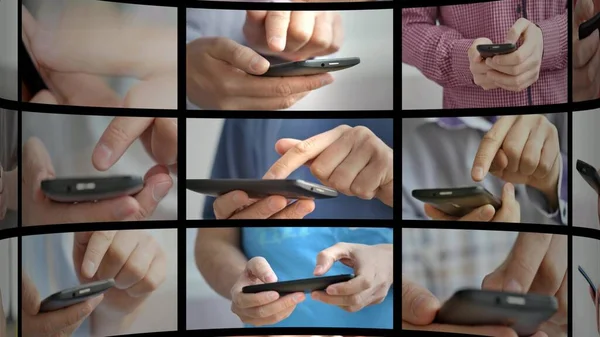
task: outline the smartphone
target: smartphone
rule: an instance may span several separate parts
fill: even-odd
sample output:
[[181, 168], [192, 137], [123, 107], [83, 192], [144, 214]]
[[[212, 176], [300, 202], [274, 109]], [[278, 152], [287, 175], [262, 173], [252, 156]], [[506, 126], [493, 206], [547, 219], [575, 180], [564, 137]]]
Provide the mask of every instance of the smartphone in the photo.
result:
[[69, 178], [45, 180], [41, 182], [41, 188], [43, 192], [50, 200], [67, 203], [96, 201], [110, 199], [127, 195], [134, 195], [141, 191], [144, 185], [143, 178], [135, 176], [112, 176], [110, 177], [95, 177]]
[[49, 296], [40, 303], [40, 312], [46, 312], [58, 310], [64, 308], [86, 301], [87, 299], [95, 297], [111, 289], [116, 284], [112, 278], [107, 280], [104, 280], [81, 285], [60, 291]]
[[600, 176], [595, 168], [589, 164], [581, 160], [577, 160], [576, 165], [576, 169], [587, 183], [595, 190], [597, 194], [600, 194]]
[[558, 302], [555, 297], [535, 294], [522, 294], [470, 289], [464, 289], [456, 292], [448, 301], [443, 304], [436, 317], [437, 322], [443, 324], [475, 326], [480, 325], [499, 325], [511, 327], [519, 336], [530, 336], [537, 332], [540, 325], [549, 319], [558, 309]]
[[21, 75], [22, 81], [24, 85], [29, 93], [31, 97], [35, 96], [37, 93], [43, 90], [48, 89], [45, 83], [40, 75], [31, 58], [21, 38], [19, 48], [19, 71]]
[[502, 55], [511, 53], [517, 50], [516, 44], [512, 43], [507, 43], [503, 44], [485, 44], [477, 45], [477, 49], [481, 56], [484, 59], [498, 55]]
[[420, 189], [412, 191], [412, 196], [422, 202], [430, 204], [439, 210], [451, 216], [460, 217], [467, 215], [472, 211], [482, 206], [489, 204], [493, 206], [497, 211], [501, 206], [501, 200], [490, 193], [488, 190], [481, 186], [475, 186], [471, 187], [467, 187], [440, 189]]
[[600, 12], [590, 19], [580, 24], [578, 30], [579, 40], [585, 39], [586, 38], [590, 36], [595, 30], [600, 28]]
[[594, 292], [594, 294], [597, 294], [597, 288], [589, 276], [583, 269], [581, 266], [577, 266], [579, 271], [588, 283]]
[[217, 197], [235, 190], [240, 190], [246, 192], [251, 199], [261, 199], [273, 195], [277, 195], [285, 197], [288, 199], [321, 199], [334, 198], [338, 196], [338, 192], [328, 187], [302, 180], [274, 180], [252, 179], [188, 179], [186, 182], [186, 188], [192, 191], [202, 194]]
[[329, 72], [337, 71], [349, 68], [358, 65], [360, 62], [360, 58], [356, 57], [350, 58], [318, 59], [283, 63], [279, 64], [271, 65], [268, 71], [261, 76], [276, 77], [303, 76], [314, 75]]
[[337, 283], [346, 282], [354, 278], [354, 275], [350, 274], [343, 275], [339, 275], [304, 279], [288, 281], [269, 283], [256, 285], [246, 286], [242, 288], [242, 293], [249, 293], [253, 294], [268, 291], [276, 291], [282, 296], [288, 294], [299, 292], [309, 293], [315, 291], [320, 291], [324, 290], [329, 286]]

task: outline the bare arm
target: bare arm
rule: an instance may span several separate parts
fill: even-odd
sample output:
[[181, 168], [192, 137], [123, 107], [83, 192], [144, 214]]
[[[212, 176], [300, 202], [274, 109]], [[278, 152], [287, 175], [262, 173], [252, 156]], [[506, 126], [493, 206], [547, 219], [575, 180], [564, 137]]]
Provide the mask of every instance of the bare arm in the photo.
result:
[[195, 251], [195, 256], [196, 264], [201, 274], [212, 289], [227, 299], [231, 299], [230, 291], [235, 283], [243, 272], [248, 261], [241, 250], [240, 239], [240, 227], [234, 227], [232, 228], [199, 228], [196, 240]]

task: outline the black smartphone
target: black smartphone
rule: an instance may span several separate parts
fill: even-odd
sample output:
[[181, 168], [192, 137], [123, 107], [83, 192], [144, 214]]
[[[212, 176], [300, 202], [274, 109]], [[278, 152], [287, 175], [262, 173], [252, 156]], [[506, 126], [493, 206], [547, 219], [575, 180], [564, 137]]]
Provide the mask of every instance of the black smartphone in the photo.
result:
[[502, 55], [511, 53], [517, 50], [516, 44], [512, 43], [507, 43], [503, 44], [485, 44], [477, 45], [477, 49], [482, 58], [484, 59], [498, 55]]
[[482, 206], [489, 204], [493, 206], [497, 211], [501, 206], [501, 200], [490, 193], [488, 190], [481, 186], [475, 186], [471, 187], [467, 187], [440, 189], [420, 189], [412, 191], [412, 196], [422, 202], [430, 204], [446, 214], [457, 217], [461, 217]]
[[578, 32], [579, 40], [585, 39], [586, 38], [590, 36], [595, 30], [600, 28], [600, 12], [593, 17], [591, 19], [584, 22], [579, 25]]
[[285, 197], [288, 199], [319, 199], [334, 198], [338, 196], [338, 192], [328, 187], [321, 185], [300, 180], [274, 180], [252, 179], [188, 179], [186, 182], [186, 188], [192, 191], [202, 194], [217, 197], [236, 190], [240, 190], [246, 192], [251, 199], [261, 199], [273, 195], [277, 195]]
[[600, 176], [595, 168], [591, 165], [583, 161], [578, 159], [576, 163], [576, 168], [579, 173], [588, 184], [590, 186], [595, 190], [597, 194], [600, 194]]
[[588, 283], [594, 292], [594, 293], [596, 297], [597, 292], [597, 288], [589, 276], [583, 269], [581, 266], [577, 266], [579, 271]]
[[303, 76], [321, 74], [321, 73], [337, 71], [349, 68], [358, 65], [360, 62], [360, 58], [356, 57], [350, 58], [337, 58], [331, 59], [309, 60], [282, 63], [280, 64], [271, 65], [268, 71], [261, 76], [276, 77]]
[[24, 85], [29, 93], [31, 97], [35, 96], [37, 93], [43, 90], [48, 89], [45, 83], [40, 75], [31, 58], [29, 53], [26, 48], [21, 38], [20, 40], [19, 51], [19, 71], [21, 75], [22, 81]]
[[60, 291], [49, 296], [40, 303], [40, 312], [46, 312], [53, 311], [68, 307], [85, 301], [90, 298], [95, 297], [111, 289], [116, 284], [112, 278], [107, 280], [104, 280], [81, 285]]
[[315, 291], [320, 291], [324, 290], [330, 285], [338, 283], [346, 282], [354, 278], [354, 274], [346, 274], [340, 275], [304, 279], [269, 283], [256, 285], [246, 286], [242, 288], [242, 293], [249, 293], [253, 294], [268, 291], [276, 291], [282, 296], [288, 294], [299, 292], [309, 293]]
[[470, 289], [465, 289], [456, 292], [448, 301], [443, 304], [436, 317], [437, 323], [446, 324], [471, 326], [484, 325], [499, 325], [511, 327], [519, 336], [530, 336], [537, 332], [540, 325], [549, 319], [558, 309], [558, 302], [555, 297], [535, 294], [522, 294]]
[[135, 176], [111, 176], [109, 177], [96, 177], [66, 178], [46, 180], [42, 181], [41, 186], [42, 191], [50, 200], [67, 203], [96, 201], [110, 199], [127, 195], [133, 195], [141, 191], [144, 185], [143, 178]]

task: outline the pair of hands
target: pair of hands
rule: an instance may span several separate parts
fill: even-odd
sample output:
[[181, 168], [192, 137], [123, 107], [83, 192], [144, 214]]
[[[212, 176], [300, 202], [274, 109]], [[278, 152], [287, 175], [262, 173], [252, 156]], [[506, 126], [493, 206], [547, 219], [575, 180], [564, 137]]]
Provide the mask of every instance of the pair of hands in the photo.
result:
[[522, 42], [516, 51], [505, 55], [498, 55], [487, 59], [483, 59], [477, 50], [477, 45], [488, 44], [494, 43], [489, 39], [485, 38], [479, 38], [474, 41], [468, 52], [470, 67], [474, 83], [485, 90], [490, 90], [499, 88], [510, 91], [517, 92], [525, 90], [537, 81], [539, 76], [544, 48], [543, 35], [541, 29], [533, 23], [523, 18], [519, 18], [509, 31], [506, 38], [506, 43], [513, 43]]
[[[333, 129], [302, 141], [294, 139], [282, 139], [277, 142], [275, 147], [281, 158], [272, 165], [263, 178], [268, 179], [284, 179], [301, 166], [307, 165], [315, 177], [324, 185], [331, 187], [348, 196], [354, 196], [367, 200], [376, 198], [393, 208], [393, 150], [389, 147], [370, 130], [362, 126], [353, 127], [342, 125]], [[299, 200], [291, 204], [282, 196], [272, 196], [259, 200], [250, 199], [244, 191], [233, 191], [215, 199], [213, 206], [216, 219], [301, 219], [312, 212], [316, 206], [313, 200]]]
[[[153, 26], [131, 22], [131, 18], [116, 11], [113, 4], [101, 3], [81, 5], [68, 5], [63, 11], [60, 22], [53, 28], [41, 25], [23, 5], [22, 10], [23, 42], [41, 76], [49, 89], [37, 93], [29, 93], [23, 85], [23, 100], [31, 103], [111, 107], [177, 109], [177, 33], [175, 28]], [[140, 83], [135, 85], [121, 98], [106, 82], [105, 76], [126, 76], [139, 79]]]
[[600, 1], [596, 0], [577, 0], [574, 6], [573, 15], [573, 25], [572, 29], [573, 35], [573, 101], [583, 101], [598, 98], [600, 93], [600, 38], [598, 30], [594, 30], [592, 34], [584, 39], [580, 40], [578, 34], [578, 29], [579, 25], [586, 21], [591, 19], [600, 9]]
[[30, 337], [70, 336], [92, 312], [109, 317], [115, 321], [138, 310], [150, 294], [162, 284], [166, 277], [166, 258], [162, 249], [152, 236], [145, 232], [122, 230], [124, 231], [92, 232], [78, 232], [74, 234], [73, 258], [76, 274], [82, 284], [110, 278], [115, 280], [115, 287], [103, 294], [67, 308], [45, 313], [39, 313], [41, 299], [35, 284], [27, 275], [23, 273], [22, 294], [23, 336]]
[[437, 220], [485, 221], [506, 222], [520, 222], [520, 207], [515, 197], [513, 184], [524, 184], [532, 187], [543, 193], [552, 209], [556, 209], [558, 205], [558, 190], [561, 162], [560, 143], [557, 129], [545, 116], [540, 115], [501, 116], [490, 130], [484, 136], [476, 153], [471, 174], [473, 180], [479, 182], [489, 173], [507, 182], [503, 189], [502, 200], [502, 207], [497, 211], [490, 205], [485, 205], [460, 218], [453, 217], [443, 213], [428, 204], [425, 205], [425, 213], [430, 217]]
[[[317, 256], [317, 265], [314, 271], [314, 276], [321, 276], [328, 272], [337, 260], [354, 269], [356, 277], [349, 281], [329, 286], [325, 291], [316, 291], [311, 294], [312, 299], [328, 304], [337, 306], [348, 312], [356, 312], [367, 306], [383, 303], [393, 282], [393, 245], [385, 244], [370, 246], [361, 244], [339, 243], [320, 252]], [[298, 304], [302, 303], [306, 298], [304, 293], [296, 293], [280, 296], [277, 292], [269, 291], [253, 294], [242, 293], [242, 287], [253, 285], [277, 282], [277, 277], [267, 261], [262, 257], [255, 257], [249, 260], [243, 273], [232, 288], [231, 293], [232, 304], [231, 309], [244, 323], [258, 326], [275, 324], [290, 316]]]
[[167, 118], [115, 117], [104, 132], [97, 144], [92, 155], [92, 161], [95, 168], [104, 172], [114, 165], [137, 139], [141, 140], [147, 152], [157, 164], [148, 171], [144, 178], [145, 186], [136, 196], [126, 196], [92, 203], [70, 204], [57, 203], [47, 199], [41, 190], [41, 180], [52, 179], [56, 177], [52, 163], [46, 148], [40, 140], [35, 138], [29, 139], [23, 146], [23, 225], [38, 225], [62, 223], [102, 222], [115, 221], [139, 221], [150, 217], [160, 201], [166, 196], [173, 185], [173, 181], [169, 173], [177, 173], [177, 119]]
[[314, 57], [328, 55], [338, 51], [343, 41], [343, 29], [340, 15], [334, 12], [288, 11], [247, 11], [243, 32], [248, 42], [248, 47], [239, 44], [227, 38], [199, 38], [187, 44], [186, 70], [187, 98], [193, 103], [203, 109], [242, 110], [268, 110], [287, 109], [313, 91], [333, 82], [333, 77], [328, 73], [309, 76], [281, 77], [259, 77], [269, 69], [270, 63], [263, 55], [275, 56], [292, 61], [302, 60]]
[[[557, 298], [559, 305], [559, 311], [540, 327], [540, 331], [536, 333], [533, 337], [560, 336], [565, 336], [568, 325], [568, 305], [567, 294], [568, 290], [567, 277], [567, 237], [563, 235], [556, 235], [540, 233], [520, 233], [512, 249], [504, 262], [483, 280], [482, 289], [496, 291], [501, 291], [521, 293], [532, 293], [553, 296]], [[408, 276], [403, 275], [402, 282], [402, 329], [433, 331], [502, 337], [518, 337], [513, 330], [505, 326], [457, 326], [433, 323], [435, 317], [441, 305], [439, 300], [425, 288], [410, 280]]]

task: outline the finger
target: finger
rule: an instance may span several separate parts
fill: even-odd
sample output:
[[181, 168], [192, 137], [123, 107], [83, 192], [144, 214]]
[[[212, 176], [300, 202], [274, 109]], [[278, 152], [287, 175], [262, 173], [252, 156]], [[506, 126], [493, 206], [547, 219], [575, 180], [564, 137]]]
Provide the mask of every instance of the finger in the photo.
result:
[[263, 178], [266, 179], [284, 179], [287, 177], [298, 168], [306, 163], [306, 162], [315, 158], [328, 147], [342, 136], [342, 135], [351, 128], [346, 125], [342, 125], [333, 129], [307, 139], [299, 143], [293, 148], [288, 151], [278, 160], [271, 166]]
[[308, 43], [303, 46], [297, 53], [304, 55], [316, 56], [327, 55], [329, 49], [334, 42], [334, 27], [335, 13], [327, 11], [317, 14], [313, 23], [314, 26], [312, 34], [309, 39]]
[[[156, 255], [160, 248], [155, 240], [150, 235], [137, 242], [131, 237], [126, 238], [130, 241], [136, 242], [130, 252], [130, 247], [119, 247], [119, 251], [125, 253], [122, 255], [127, 255], [126, 252], [129, 251], [128, 258], [122, 267], [117, 271], [113, 277], [115, 282], [115, 287], [118, 289], [128, 289], [144, 279], [149, 271], [152, 263]], [[127, 246], [132, 244], [123, 242]], [[116, 242], [114, 247], [116, 247], [118, 242]], [[135, 233], [136, 237], [139, 234]]]
[[293, 306], [272, 316], [265, 318], [249, 319], [245, 320], [246, 323], [253, 326], [257, 326], [272, 325], [282, 321], [289, 317], [293, 312], [297, 306]]
[[533, 293], [548, 295], [553, 296], [558, 293], [567, 272], [568, 259], [567, 254], [567, 237], [563, 235], [552, 235], [551, 241], [547, 252], [541, 263], [538, 271], [530, 287], [529, 291]]
[[[585, 21], [591, 19], [594, 15], [594, 5], [593, 1], [581, 0], [574, 3], [574, 8], [573, 12], [574, 18], [573, 23], [574, 21], [575, 26], [578, 26]], [[574, 29], [574, 33], [579, 31]]]
[[110, 247], [118, 231], [99, 231], [95, 232], [75, 232], [74, 241], [76, 248], [80, 248], [80, 250], [85, 252], [81, 264], [81, 273], [84, 278], [88, 279], [92, 279], [95, 275], [106, 253]]
[[[358, 158], [357, 151], [354, 146], [361, 143], [367, 139], [368, 135], [366, 132], [352, 132], [350, 131], [345, 133], [327, 147], [318, 155], [313, 159], [310, 168], [312, 174], [322, 182], [326, 182], [331, 183], [331, 186], [349, 196], [349, 188], [356, 175], [361, 171], [368, 162], [372, 153], [367, 153], [366, 158]], [[360, 165], [356, 168], [350, 167], [350, 173], [343, 170], [339, 170], [335, 181], [331, 180], [334, 173], [343, 162], [349, 160], [348, 156], [354, 151], [354, 157], [349, 165], [346, 165], [346, 169], [353, 164]], [[366, 149], [363, 147], [360, 155], [364, 155]], [[354, 175], [350, 174], [356, 170]], [[302, 143], [298, 143], [297, 146]]]
[[548, 320], [558, 326], [564, 326], [568, 324], [568, 315], [569, 317], [568, 310], [569, 305], [568, 296], [568, 273], [564, 273], [562, 281], [560, 287], [555, 295], [556, 299], [557, 298], [559, 310]]
[[428, 325], [432, 323], [438, 310], [440, 309], [440, 302], [433, 294], [423, 287], [412, 281], [408, 280], [403, 275], [402, 280], [402, 321], [417, 325]]
[[107, 170], [115, 164], [136, 139], [140, 137], [144, 131], [152, 125], [154, 118], [136, 117], [115, 117], [111, 122], [102, 135], [93, 152], [92, 161], [96, 169], [103, 171]]
[[286, 43], [288, 36], [287, 34], [290, 23], [291, 17], [292, 12], [288, 11], [269, 11], [266, 16], [265, 21], [266, 40], [269, 47], [272, 51], [276, 52], [280, 52], [284, 51], [286, 47]]
[[503, 289], [505, 291], [519, 293], [524, 293], [528, 292], [544, 258], [546, 255], [552, 239], [552, 234], [536, 233], [520, 233], [511, 252], [504, 276]]
[[[335, 284], [329, 286], [325, 289], [325, 293], [322, 295], [326, 295], [336, 297], [341, 297], [353, 295], [358, 294], [370, 288], [369, 279], [363, 275], [359, 275], [354, 278], [348, 281]], [[338, 305], [344, 305], [343, 303]], [[368, 272], [364, 274], [369, 274]]]
[[502, 149], [508, 158], [508, 165], [506, 170], [510, 172], [516, 173], [519, 169], [524, 148], [530, 136], [530, 127], [527, 118], [519, 118], [513, 125], [509, 132], [507, 134], [502, 145]]
[[302, 219], [306, 216], [314, 211], [315, 207], [315, 202], [312, 200], [299, 200], [289, 205], [282, 210], [270, 217], [270, 219]]
[[289, 27], [287, 33], [287, 39], [285, 48], [285, 52], [296, 52], [308, 44], [314, 34], [314, 30], [317, 16], [316, 16], [315, 12], [309, 11], [292, 11], [290, 18]]
[[157, 163], [163, 165], [172, 165], [177, 163], [177, 139], [178, 135], [177, 118], [157, 118], [154, 122], [151, 135], [151, 147], [153, 156]]
[[345, 243], [338, 243], [323, 250], [317, 254], [316, 262], [316, 266], [313, 272], [314, 276], [319, 276], [323, 275], [328, 272], [335, 262], [345, 258], [351, 258], [351, 246]]
[[167, 262], [166, 257], [163, 252], [156, 254], [156, 255], [143, 279], [131, 287], [127, 289], [127, 294], [135, 298], [144, 296], [149, 294], [155, 291], [163, 284], [166, 279], [166, 274]]
[[217, 219], [225, 219], [229, 218], [239, 209], [244, 206], [249, 204], [250, 200], [248, 196], [245, 192], [241, 191], [233, 191], [217, 197], [213, 203], [213, 210]]
[[[356, 176], [349, 187], [351, 194], [365, 200], [370, 200], [375, 197], [383, 201], [393, 199], [393, 150], [387, 148], [378, 160], [371, 160]], [[350, 162], [350, 155], [349, 158], [339, 167], [344, 167], [346, 162]], [[354, 173], [348, 167], [349, 175]], [[360, 166], [362, 162], [354, 164]], [[332, 176], [335, 177], [337, 170]]]
[[286, 208], [287, 204], [287, 200], [281, 196], [270, 196], [264, 199], [263, 199], [232, 215], [229, 219], [267, 219]]
[[593, 57], [596, 53], [599, 47], [600, 43], [600, 35], [597, 29], [587, 38], [579, 41], [575, 41], [573, 60], [573, 66], [576, 68], [582, 68], [591, 61]]
[[50, 104], [54, 105], [58, 104], [58, 102], [55, 96], [47, 90], [42, 90], [36, 94], [30, 101], [30, 103], [46, 104]]
[[545, 142], [542, 148], [540, 156], [540, 160], [536, 169], [532, 176], [538, 179], [542, 179], [546, 178], [561, 161], [560, 146], [558, 136], [558, 132], [554, 126], [549, 126], [549, 130], [546, 134]]
[[123, 103], [120, 97], [108, 84], [106, 79], [98, 76], [82, 73], [64, 73], [56, 71], [49, 71], [45, 68], [41, 68], [40, 73], [46, 80], [50, 89], [55, 96], [59, 104], [68, 105], [118, 108], [123, 107]]
[[[124, 267], [131, 255], [138, 245], [138, 241], [137, 236], [139, 235], [136, 231], [122, 230], [115, 234], [111, 243], [100, 263], [96, 274], [99, 279], [115, 279], [116, 282], [116, 277]], [[116, 289], [125, 289], [121, 284], [115, 283]], [[96, 248], [88, 246], [88, 250]]]
[[457, 220], [462, 221], [477, 221], [486, 222], [492, 220], [496, 212], [495, 208], [491, 205], [488, 204], [480, 207], [472, 211], [466, 215]]
[[[286, 98], [298, 94], [305, 94], [298, 97], [303, 97], [310, 92], [325, 86], [333, 82], [333, 77], [328, 73], [315, 75], [284, 77], [264, 77], [248, 76], [231, 85], [231, 95], [242, 97], [244, 106], [250, 104], [245, 101], [256, 101], [255, 106], [270, 104], [272, 107], [274, 102], [281, 102], [284, 100], [273, 100], [273, 102], [264, 100], [253, 100], [253, 98]], [[273, 109], [281, 108], [277, 103]], [[242, 102], [238, 105], [242, 106]]]
[[532, 23], [526, 19], [522, 18], [519, 18], [511, 28], [507, 34], [506, 38], [506, 42], [516, 44], [526, 31], [530, 24]]
[[262, 306], [249, 308], [244, 310], [244, 314], [252, 318], [267, 318], [294, 307], [298, 304], [304, 301], [306, 297], [304, 293], [298, 292], [300, 293], [289, 294], [282, 297], [270, 303], [266, 304]]
[[503, 188], [502, 195], [502, 205], [500, 209], [496, 212], [496, 215], [493, 220], [495, 222], [520, 222], [520, 206], [519, 202], [515, 199], [515, 191], [514, 186], [510, 183], [506, 183]]
[[208, 54], [215, 59], [225, 62], [236, 68], [241, 70], [249, 74], [258, 75], [262, 75], [269, 69], [270, 63], [263, 57], [252, 49], [229, 39], [221, 38], [212, 40], [212, 48], [207, 49]]
[[505, 116], [500, 118], [484, 136], [480, 144], [474, 159], [473, 166], [471, 174], [474, 181], [482, 181], [487, 173], [496, 154], [501, 147], [507, 134], [516, 120], [517, 116]]
[[360, 308], [364, 307], [364, 302], [367, 296], [363, 293], [358, 293], [353, 295], [347, 296], [333, 296], [326, 293], [322, 291], [316, 291], [311, 294], [311, 296], [314, 300], [325, 303], [331, 305], [338, 306], [344, 308], [356, 307]]
[[165, 74], [157, 75], [140, 82], [131, 87], [124, 98], [122, 105], [126, 108], [151, 109], [177, 109], [177, 75], [173, 73], [167, 73]]
[[485, 64], [489, 69], [486, 70], [492, 69], [498, 72], [506, 75], [515, 76], [522, 74], [535, 67], [537, 61], [536, 57], [532, 55], [525, 60], [521, 63], [517, 65], [511, 65], [507, 66], [501, 65], [496, 64], [495, 58], [488, 58], [485, 60]]
[[499, 149], [494, 159], [490, 168], [489, 172], [499, 177], [503, 177], [503, 173], [506, 169], [508, 166], [509, 159], [503, 149]]
[[294, 94], [283, 97], [260, 98], [252, 97], [230, 97], [224, 104], [222, 110], [283, 110], [291, 108], [293, 106], [311, 92], [303, 92], [305, 93]]
[[39, 293], [35, 284], [31, 279], [26, 273], [22, 273], [22, 283], [21, 287], [22, 297], [22, 310], [29, 315], [34, 316], [38, 314], [40, 307], [40, 298]]
[[104, 298], [103, 294], [100, 295], [81, 303], [76, 304], [62, 309], [37, 315], [34, 320], [42, 328], [50, 334], [58, 333], [68, 327], [80, 324], [84, 320], [91, 314]]
[[501, 88], [509, 91], [520, 92], [528, 88], [535, 82], [535, 78], [537, 73], [537, 69], [531, 69], [531, 70], [516, 76], [507, 75], [494, 70], [490, 70], [486, 75], [489, 81], [491, 81], [496, 85]]
[[515, 51], [511, 53], [502, 55], [497, 55], [493, 57], [490, 61], [495, 65], [502, 67], [519, 66], [517, 65], [525, 64], [528, 62], [534, 61], [532, 57], [538, 47], [534, 40], [525, 38], [522, 45]]
[[427, 216], [431, 219], [434, 220], [439, 220], [454, 221], [458, 220], [458, 217], [448, 215], [440, 210], [429, 204], [424, 204], [424, 211]]
[[271, 283], [277, 281], [277, 277], [270, 265], [265, 258], [261, 257], [255, 257], [248, 261], [246, 268], [247, 271], [250, 275], [264, 283]]
[[31, 191], [25, 191], [25, 193], [29, 193], [35, 196], [40, 189], [41, 181], [47, 179], [51, 179], [55, 177], [54, 167], [45, 146], [38, 138], [33, 137], [28, 139], [23, 148], [23, 185], [31, 187]]
[[532, 130], [526, 143], [523, 149], [518, 171], [527, 176], [531, 176], [537, 168], [540, 162], [541, 154], [544, 144], [546, 141], [546, 128], [542, 126], [536, 128]]
[[337, 52], [340, 50], [344, 40], [344, 29], [341, 16], [337, 13], [333, 13], [333, 23], [332, 40], [328, 48], [317, 54], [314, 56], [324, 56], [332, 54]]
[[148, 219], [154, 212], [158, 205], [167, 195], [173, 185], [173, 180], [169, 174], [169, 169], [161, 165], [156, 165], [148, 171], [144, 179], [144, 188], [135, 196], [135, 200], [138, 202], [139, 206], [136, 212], [130, 215], [126, 220], [129, 221], [142, 221]]
[[232, 301], [235, 307], [242, 309], [260, 307], [264, 306], [275, 301], [280, 298], [279, 292], [271, 291], [262, 292], [253, 294], [239, 292], [238, 294], [233, 296]]

